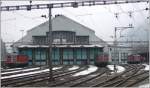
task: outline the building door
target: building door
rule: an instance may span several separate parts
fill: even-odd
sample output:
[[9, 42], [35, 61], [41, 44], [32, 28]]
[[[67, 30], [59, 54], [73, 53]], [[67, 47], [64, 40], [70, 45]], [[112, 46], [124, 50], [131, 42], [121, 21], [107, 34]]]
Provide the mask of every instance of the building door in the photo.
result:
[[60, 64], [60, 59], [59, 48], [53, 48], [52, 53], [52, 63], [53, 65], [57, 65]]
[[63, 64], [66, 65], [72, 65], [74, 60], [73, 57], [73, 49], [69, 49], [65, 48], [64, 50], [63, 48]]
[[35, 56], [35, 65], [40, 65], [38, 66], [45, 65], [46, 65], [46, 50], [42, 48], [39, 48], [35, 49], [35, 54], [34, 52]]

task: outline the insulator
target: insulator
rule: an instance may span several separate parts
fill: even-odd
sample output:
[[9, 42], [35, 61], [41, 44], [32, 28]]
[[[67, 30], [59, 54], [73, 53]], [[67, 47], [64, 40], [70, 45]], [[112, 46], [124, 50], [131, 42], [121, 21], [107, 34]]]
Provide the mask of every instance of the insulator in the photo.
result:
[[115, 13], [115, 16], [118, 20], [118, 13]]
[[32, 2], [32, 0], [30, 0], [30, 5]]
[[28, 7], [27, 5], [27, 10], [31, 10], [31, 5], [29, 5]]
[[19, 10], [19, 6], [16, 6], [16, 10]]
[[131, 19], [132, 15], [132, 12], [129, 12], [129, 16]]
[[145, 10], [149, 10], [149, 8], [145, 8]]
[[72, 2], [72, 6], [73, 8], [77, 8], [78, 7], [78, 3], [76, 2]]
[[106, 1], [103, 1], [104, 4], [106, 4]]
[[129, 24], [129, 27], [133, 27], [133, 25], [131, 24]]
[[40, 16], [46, 18], [46, 15], [42, 15]]

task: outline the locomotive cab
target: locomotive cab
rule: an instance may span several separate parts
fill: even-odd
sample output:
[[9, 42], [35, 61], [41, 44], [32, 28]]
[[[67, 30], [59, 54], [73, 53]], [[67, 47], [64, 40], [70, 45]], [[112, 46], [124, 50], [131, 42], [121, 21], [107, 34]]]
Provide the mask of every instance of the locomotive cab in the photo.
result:
[[103, 54], [96, 55], [95, 60], [95, 65], [100, 67], [104, 67], [108, 64], [109, 56], [107, 53], [101, 53]]
[[127, 59], [127, 63], [132, 64], [138, 64], [143, 62], [144, 61], [144, 57], [143, 57], [140, 55], [129, 55]]
[[18, 55], [14, 54], [12, 55], [8, 55], [6, 58], [5, 65], [9, 67], [18, 67], [27, 66], [28, 64], [28, 56], [24, 55]]

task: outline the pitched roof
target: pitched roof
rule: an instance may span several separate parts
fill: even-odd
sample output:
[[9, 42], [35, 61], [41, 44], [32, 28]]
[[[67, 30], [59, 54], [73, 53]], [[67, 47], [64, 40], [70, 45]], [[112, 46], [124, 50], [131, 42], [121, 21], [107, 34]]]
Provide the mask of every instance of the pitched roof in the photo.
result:
[[[52, 19], [52, 30], [55, 31], [72, 31], [76, 32], [77, 37], [78, 35], [83, 36], [89, 36], [89, 40], [91, 44], [97, 44], [104, 43], [100, 45], [104, 45], [105, 44], [106, 46], [106, 42], [99, 38], [95, 35], [95, 31], [75, 21], [63, 15], [59, 15]], [[26, 36], [23, 37], [23, 41], [23, 42], [28, 44], [28, 43], [32, 42], [32, 36], [44, 36], [47, 34], [45, 33], [49, 31], [48, 26], [49, 26], [49, 22], [47, 21], [35, 27], [28, 31]], [[18, 45], [17, 42], [21, 42], [22, 40], [21, 38], [20, 40], [19, 40], [14, 44]], [[91, 42], [95, 41], [98, 43], [93, 43]]]

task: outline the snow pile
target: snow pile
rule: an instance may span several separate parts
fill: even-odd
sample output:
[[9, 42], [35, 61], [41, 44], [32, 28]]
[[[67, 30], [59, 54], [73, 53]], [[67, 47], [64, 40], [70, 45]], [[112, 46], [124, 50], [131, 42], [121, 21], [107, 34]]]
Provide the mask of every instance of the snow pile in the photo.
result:
[[150, 84], [147, 84], [139, 86], [139, 88], [150, 88]]
[[40, 69], [39, 67], [37, 68], [33, 68], [22, 70], [14, 71], [1, 73], [2, 74], [7, 74], [19, 72], [26, 71], [28, 71]]
[[56, 67], [52, 68], [52, 70], [55, 70], [63, 68], [61, 67]]
[[79, 68], [79, 66], [74, 66], [68, 69], [69, 70], [75, 70]]
[[[125, 71], [125, 68], [121, 66], [116, 65], [117, 71], [115, 72], [119, 73]], [[110, 70], [114, 71], [114, 65], [109, 65], [107, 66]], [[112, 71], [112, 73], [113, 73], [113, 72]]]
[[146, 64], [142, 64], [145, 66], [144, 70], [149, 70], [149, 68], [150, 66]]
[[[13, 75], [9, 76], [1, 77], [1, 79], [11, 78], [21, 76], [29, 75], [38, 73], [47, 72], [50, 70], [48, 69], [44, 69], [46, 70], [43, 70], [31, 72], [21, 74]], [[54, 67], [53, 70], [60, 69], [63, 67]]]
[[86, 75], [96, 71], [98, 68], [95, 66], [91, 65], [90, 64], [88, 69], [77, 73], [72, 76]]
[[12, 68], [10, 69], [5, 69], [6, 71], [13, 70], [18, 70], [23, 68]]

